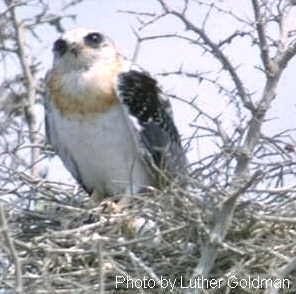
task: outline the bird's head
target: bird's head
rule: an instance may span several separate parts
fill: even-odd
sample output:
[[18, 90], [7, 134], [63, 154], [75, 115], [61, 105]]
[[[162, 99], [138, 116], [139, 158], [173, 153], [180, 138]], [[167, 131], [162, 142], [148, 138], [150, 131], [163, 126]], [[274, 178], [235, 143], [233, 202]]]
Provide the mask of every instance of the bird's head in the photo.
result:
[[53, 48], [54, 56], [54, 66], [58, 66], [66, 70], [80, 70], [87, 69], [97, 63], [112, 63], [117, 62], [121, 58], [112, 41], [107, 37], [97, 31], [83, 28], [76, 28], [66, 32], [54, 42]]

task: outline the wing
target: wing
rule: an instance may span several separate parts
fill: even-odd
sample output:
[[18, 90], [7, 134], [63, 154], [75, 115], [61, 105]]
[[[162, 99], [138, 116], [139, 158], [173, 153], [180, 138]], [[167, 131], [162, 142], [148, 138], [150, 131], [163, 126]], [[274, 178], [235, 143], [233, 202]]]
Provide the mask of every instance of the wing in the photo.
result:
[[140, 141], [148, 153], [145, 157], [159, 170], [166, 171], [166, 175], [175, 177], [184, 172], [187, 164], [185, 152], [182, 146], [179, 134], [173, 120], [171, 106], [169, 100], [163, 96], [157, 84], [156, 80], [152, 78], [149, 74], [133, 70], [119, 74], [118, 87], [118, 91], [119, 99], [127, 109], [132, 121], [137, 123], [137, 130], [140, 136]]
[[54, 120], [53, 108], [49, 91], [47, 90], [44, 97], [45, 121], [45, 126], [46, 144], [50, 144], [54, 148], [55, 152], [59, 155], [63, 162], [66, 167], [77, 181], [85, 190], [86, 192], [91, 193], [92, 191], [84, 184], [80, 175], [79, 170], [71, 154], [71, 153], [63, 142], [59, 137], [57, 130], [58, 127], [56, 118]]

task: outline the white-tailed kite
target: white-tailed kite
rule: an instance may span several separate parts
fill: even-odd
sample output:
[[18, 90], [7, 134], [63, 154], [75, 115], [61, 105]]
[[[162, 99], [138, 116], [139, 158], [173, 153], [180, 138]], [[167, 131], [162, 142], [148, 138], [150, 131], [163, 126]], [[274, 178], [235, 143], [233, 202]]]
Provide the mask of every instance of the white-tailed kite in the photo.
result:
[[185, 169], [186, 160], [179, 136], [172, 117], [170, 103], [162, 94], [155, 80], [146, 73], [138, 71], [125, 69], [124, 61], [111, 40], [107, 37], [96, 31], [81, 28], [76, 28], [65, 33], [55, 41], [53, 48], [54, 56], [53, 67], [46, 76], [47, 92], [45, 99], [46, 131], [48, 140], [62, 160], [65, 166], [88, 193], [95, 193], [101, 197], [122, 193], [132, 194], [139, 191], [148, 186], [159, 187], [161, 179], [173, 179]]

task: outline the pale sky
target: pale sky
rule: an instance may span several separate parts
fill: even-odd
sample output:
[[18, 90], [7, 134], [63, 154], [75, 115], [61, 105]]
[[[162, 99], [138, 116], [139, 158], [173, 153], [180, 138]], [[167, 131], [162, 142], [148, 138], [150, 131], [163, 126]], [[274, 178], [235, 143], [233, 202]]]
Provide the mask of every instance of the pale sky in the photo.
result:
[[[72, 28], [76, 26], [90, 27], [109, 35], [115, 42], [120, 51], [127, 57], [131, 57], [136, 44], [132, 29], [139, 26], [134, 16], [117, 12], [121, 10], [136, 10], [146, 12], [157, 12], [161, 10], [157, 1], [151, 0], [147, 1], [131, 0], [88, 0], [67, 13], [77, 14], [76, 24], [69, 20], [66, 24], [66, 28]], [[213, 57], [208, 55], [202, 55], [200, 51], [186, 42], [174, 39], [163, 39], [145, 43], [141, 50], [137, 61], [140, 66], [154, 74], [164, 71], [177, 70], [180, 66], [189, 71], [209, 71], [216, 67]], [[198, 106], [213, 114], [223, 113], [223, 127], [228, 128], [232, 125], [233, 114], [227, 105], [223, 96], [204, 84], [200, 87], [195, 80], [182, 79], [181, 78], [158, 78], [164, 89], [177, 94], [188, 100], [198, 95], [197, 102]], [[275, 119], [263, 128], [270, 134], [289, 128], [295, 128], [296, 107], [295, 102], [296, 88], [295, 75], [296, 61], [294, 60], [285, 73], [278, 89], [278, 95], [268, 116]], [[237, 46], [226, 51], [233, 61], [240, 64], [239, 72], [244, 78], [247, 87], [257, 92], [259, 98], [263, 88], [262, 76], [254, 67], [258, 59], [258, 52], [256, 47], [247, 47], [247, 42], [243, 41]], [[52, 59], [51, 47], [58, 35], [45, 26], [40, 35], [44, 41], [40, 44], [34, 43], [33, 51], [42, 63], [42, 68], [44, 72], [50, 67]], [[191, 108], [180, 102], [172, 101], [177, 125], [182, 136], [189, 136], [195, 130], [188, 126], [195, 114]], [[183, 32], [184, 26], [178, 21], [172, 17], [167, 17], [140, 33], [145, 36], [179, 32]], [[218, 41], [226, 34], [239, 28], [228, 18], [216, 16], [210, 19], [208, 30], [212, 38]], [[249, 1], [228, 0], [226, 9], [233, 9], [243, 17], [250, 16]], [[200, 9], [192, 7], [189, 14], [193, 21], [198, 23], [204, 12]], [[199, 146], [199, 150], [193, 149], [190, 154], [191, 161], [203, 151], [208, 152], [208, 146]], [[167, 2], [179, 7], [183, 0], [171, 0]], [[25, 16], [32, 13], [32, 7], [29, 11], [19, 11], [19, 17]], [[48, 1], [57, 10], [62, 1]], [[0, 13], [3, 4], [0, 3]], [[226, 77], [226, 84], [229, 84]]]
[[[131, 27], [137, 28], [138, 24], [134, 17], [123, 13], [118, 13], [119, 10], [135, 10], [147, 12], [158, 12], [160, 7], [157, 1], [119, 0], [112, 1], [106, 0], [88, 0], [80, 7], [76, 22], [78, 26], [92, 27], [105, 33], [112, 37], [123, 54], [130, 58], [136, 44]], [[181, 65], [190, 71], [208, 71], [212, 68], [213, 56], [201, 56], [197, 50], [190, 44], [173, 39], [167, 40], [146, 42], [138, 59], [138, 63], [153, 74], [166, 70], [176, 70]], [[287, 128], [295, 128], [295, 120], [290, 118], [296, 118], [296, 87], [295, 76], [296, 60], [294, 60], [284, 74], [278, 89], [278, 95], [268, 116], [276, 120], [266, 125], [266, 130], [271, 133]], [[225, 106], [222, 102], [223, 98], [210, 88], [196, 86], [196, 81], [189, 81], [184, 79], [162, 78], [161, 82], [165, 89], [189, 99], [199, 94], [197, 103], [210, 111], [223, 111]], [[258, 91], [258, 98], [263, 89], [262, 75], [254, 68], [259, 55], [256, 47], [246, 47], [247, 42], [241, 42], [240, 47], [232, 48], [230, 52], [231, 58], [241, 64], [240, 72], [250, 90]], [[162, 20], [143, 32], [144, 36], [183, 31], [183, 25], [170, 16]], [[232, 21], [215, 15], [210, 21], [209, 30], [214, 39], [218, 40], [228, 33], [237, 29]], [[176, 121], [182, 133], [190, 134], [192, 130], [188, 130], [188, 124], [192, 118], [192, 110], [179, 103], [173, 102]], [[250, 17], [253, 13], [249, 10], [251, 1], [245, 1], [227, 0], [225, 9], [232, 9], [243, 17]], [[203, 12], [192, 7], [189, 14], [192, 19], [197, 22]], [[167, 2], [177, 8], [183, 4], [184, 0], [171, 0]], [[74, 24], [69, 24], [70, 28]]]

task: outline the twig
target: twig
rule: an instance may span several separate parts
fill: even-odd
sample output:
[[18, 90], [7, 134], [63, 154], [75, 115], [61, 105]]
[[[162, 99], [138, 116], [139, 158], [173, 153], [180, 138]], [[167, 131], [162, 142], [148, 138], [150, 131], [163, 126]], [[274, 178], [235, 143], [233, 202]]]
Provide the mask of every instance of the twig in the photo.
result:
[[103, 240], [99, 240], [97, 243], [98, 256], [99, 264], [99, 283], [100, 287], [99, 290], [99, 294], [104, 294], [105, 292], [105, 277], [104, 260], [103, 244]]
[[[274, 276], [275, 276], [280, 279], [282, 279], [287, 276], [294, 271], [296, 271], [296, 257], [294, 257], [285, 265], [281, 267], [276, 271], [274, 272]], [[279, 293], [280, 289], [281, 288], [271, 287], [265, 290], [264, 294], [275, 294]]]
[[262, 61], [265, 69], [269, 74], [269, 49], [266, 37], [265, 30], [265, 25], [263, 22], [263, 14], [261, 13], [259, 5], [258, 0], [252, 0], [253, 9], [255, 17], [255, 23], [259, 38], [259, 47], [261, 51], [261, 55]]
[[244, 85], [235, 68], [232, 64], [228, 58], [219, 47], [219, 45], [215, 44], [209, 37], [204, 30], [196, 26], [190, 21], [181, 13], [177, 11], [169, 9], [168, 5], [163, 1], [159, 0], [164, 10], [169, 14], [175, 15], [177, 17], [184, 23], [187, 29], [192, 31], [196, 33], [204, 42], [210, 48], [209, 52], [221, 62], [222, 68], [226, 70], [230, 75], [237, 89], [239, 97], [241, 98], [244, 105], [247, 109], [252, 109], [253, 107], [248, 94], [245, 89]]
[[261, 220], [270, 222], [279, 223], [284, 224], [282, 223], [291, 224], [296, 224], [296, 217], [286, 217], [282, 216], [268, 215], [253, 215], [253, 218], [257, 220]]
[[157, 275], [153, 270], [153, 269], [147, 266], [144, 262], [144, 261], [137, 257], [132, 251], [127, 251], [128, 255], [132, 261], [133, 262], [146, 273], [159, 285], [161, 284], [160, 278]]
[[0, 234], [1, 232], [7, 245], [13, 261], [15, 266], [15, 281], [16, 285], [15, 289], [17, 294], [24, 294], [23, 290], [22, 269], [22, 265], [21, 260], [18, 255], [13, 240], [10, 235], [6, 218], [5, 216], [4, 207], [3, 203], [0, 203]]
[[[25, 32], [25, 24], [19, 21], [16, 14], [16, 6], [12, 6], [9, 11], [11, 15], [13, 28], [14, 28], [15, 34], [17, 57], [21, 66], [25, 79], [25, 86], [27, 90], [28, 102], [25, 109], [26, 111], [26, 117], [30, 132], [30, 140], [32, 144], [37, 145], [39, 144], [40, 140], [38, 133], [37, 119], [35, 111], [36, 91], [37, 87], [35, 78], [32, 71], [30, 62], [28, 60], [27, 55], [25, 49], [25, 42], [24, 38]], [[40, 154], [40, 149], [32, 148], [31, 151], [31, 165], [36, 161]], [[37, 166], [33, 164], [32, 169], [32, 175], [37, 177], [39, 171]], [[5, 0], [8, 7], [11, 1]]]
[[[104, 224], [100, 221], [98, 222], [81, 226], [77, 228], [73, 229], [58, 231], [48, 233], [49, 236], [59, 237], [68, 236], [66, 235], [71, 235], [79, 233], [79, 234], [85, 231], [97, 228], [102, 226]], [[109, 239], [106, 237], [99, 237], [103, 239]]]

